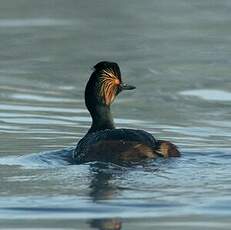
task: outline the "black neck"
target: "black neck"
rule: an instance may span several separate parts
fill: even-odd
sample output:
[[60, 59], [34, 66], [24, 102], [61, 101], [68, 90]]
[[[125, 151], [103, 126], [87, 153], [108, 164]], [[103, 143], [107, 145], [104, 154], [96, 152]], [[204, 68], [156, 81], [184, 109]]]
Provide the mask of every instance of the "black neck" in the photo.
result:
[[110, 105], [106, 105], [104, 101], [98, 94], [98, 89], [96, 86], [97, 71], [94, 71], [91, 76], [86, 86], [85, 93], [85, 103], [91, 115], [92, 119], [92, 125], [88, 132], [89, 133], [107, 129], [113, 129], [115, 128], [112, 116], [110, 110]]
[[88, 108], [90, 113], [92, 117], [92, 125], [88, 132], [89, 133], [90, 133], [102, 130], [109, 129], [113, 129], [115, 128], [112, 116], [110, 111], [110, 107], [109, 106], [101, 105], [97, 105], [97, 106], [89, 108]]

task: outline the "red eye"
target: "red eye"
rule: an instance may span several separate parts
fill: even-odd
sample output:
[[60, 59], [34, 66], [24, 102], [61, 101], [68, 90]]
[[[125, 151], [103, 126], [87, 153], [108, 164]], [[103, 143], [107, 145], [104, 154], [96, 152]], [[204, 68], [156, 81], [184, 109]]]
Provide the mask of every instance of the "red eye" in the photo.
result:
[[114, 82], [116, 85], [120, 85], [120, 80], [119, 79], [115, 79]]

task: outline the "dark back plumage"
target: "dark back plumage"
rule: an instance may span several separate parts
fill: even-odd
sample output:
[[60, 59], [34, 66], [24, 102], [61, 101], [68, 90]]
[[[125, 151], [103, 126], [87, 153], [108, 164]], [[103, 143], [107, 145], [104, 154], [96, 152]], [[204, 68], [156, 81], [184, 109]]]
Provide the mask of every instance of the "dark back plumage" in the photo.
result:
[[[158, 143], [152, 135], [142, 130], [126, 129], [106, 129], [108, 130], [97, 131], [99, 132], [90, 133], [83, 137], [79, 142], [76, 148], [74, 153], [74, 157], [78, 163], [82, 163], [87, 162], [89, 161], [89, 157], [91, 158], [91, 162], [95, 157], [94, 161], [100, 160], [100, 156], [96, 155], [95, 156], [94, 149], [92, 152], [92, 146], [96, 146], [95, 145], [100, 143], [105, 142], [109, 143], [113, 141], [118, 142], [118, 145], [122, 144], [126, 145], [126, 143], [137, 143], [145, 145], [151, 148], [151, 149], [155, 149], [156, 148]], [[108, 155], [113, 154], [114, 150], [115, 152], [114, 146], [110, 147], [110, 145], [107, 149], [108, 153], [102, 152], [102, 156], [104, 155]]]

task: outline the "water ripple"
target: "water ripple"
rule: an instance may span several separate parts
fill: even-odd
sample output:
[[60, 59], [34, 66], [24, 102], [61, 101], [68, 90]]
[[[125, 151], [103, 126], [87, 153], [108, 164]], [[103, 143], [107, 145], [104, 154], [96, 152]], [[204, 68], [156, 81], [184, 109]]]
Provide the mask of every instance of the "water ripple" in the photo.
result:
[[17, 18], [19, 19], [1, 19], [0, 22], [0, 27], [32, 27], [51, 26], [67, 26], [77, 24], [75, 21], [69, 20], [65, 20], [46, 18], [33, 18], [23, 19]]
[[198, 90], [188, 90], [180, 92], [181, 95], [191, 96], [195, 96], [205, 100], [218, 101], [231, 101], [231, 93], [226, 91], [213, 89], [202, 89]]

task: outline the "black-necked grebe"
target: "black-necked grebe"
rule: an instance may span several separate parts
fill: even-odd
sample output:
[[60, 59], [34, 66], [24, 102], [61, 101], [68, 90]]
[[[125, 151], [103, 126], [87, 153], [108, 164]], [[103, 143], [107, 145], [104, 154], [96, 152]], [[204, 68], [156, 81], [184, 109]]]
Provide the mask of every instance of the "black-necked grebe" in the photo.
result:
[[159, 155], [164, 157], [175, 156], [180, 156], [180, 153], [175, 145], [167, 141], [157, 140], [150, 134], [142, 130], [126, 129], [116, 129], [113, 120], [110, 110], [110, 106], [118, 94], [123, 90], [131, 90], [136, 88], [130, 85], [124, 84], [121, 79], [121, 75], [119, 67], [117, 63], [103, 61], [94, 66], [94, 70], [86, 86], [85, 93], [85, 104], [91, 115], [92, 119], [92, 125], [88, 132], [79, 142], [74, 152], [73, 156], [77, 163], [82, 163], [94, 161], [100, 161], [117, 163], [124, 162], [137, 162], [141, 160], [155, 158]]

